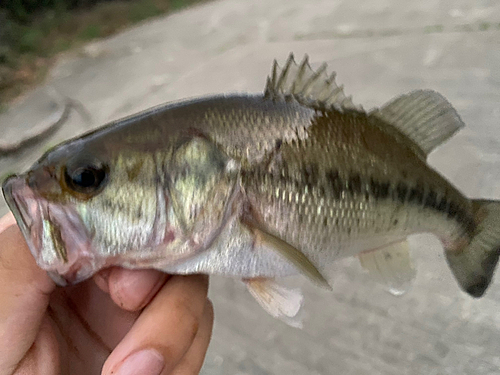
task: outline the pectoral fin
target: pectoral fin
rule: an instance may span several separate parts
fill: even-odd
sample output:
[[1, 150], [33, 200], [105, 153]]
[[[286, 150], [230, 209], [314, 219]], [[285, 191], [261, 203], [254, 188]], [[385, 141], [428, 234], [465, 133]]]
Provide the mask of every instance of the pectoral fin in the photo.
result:
[[387, 286], [392, 294], [399, 295], [403, 294], [408, 290], [411, 285], [416, 273], [411, 261], [408, 242], [405, 240], [400, 242], [394, 243], [380, 249], [364, 252], [358, 255], [362, 267], [368, 271], [375, 280]]
[[325, 277], [320, 272], [317, 268], [302, 252], [283, 240], [265, 230], [259, 223], [251, 219], [244, 219], [243, 223], [254, 233], [256, 242], [263, 244], [279, 252], [284, 257], [293, 264], [306, 276], [318, 285], [331, 290], [332, 289]]
[[289, 289], [278, 284], [273, 279], [257, 278], [255, 279], [248, 279], [244, 280], [249, 291], [261, 306], [272, 316], [279, 319], [292, 326], [298, 328], [302, 328], [302, 323], [297, 317], [303, 302], [303, 296], [299, 289]]

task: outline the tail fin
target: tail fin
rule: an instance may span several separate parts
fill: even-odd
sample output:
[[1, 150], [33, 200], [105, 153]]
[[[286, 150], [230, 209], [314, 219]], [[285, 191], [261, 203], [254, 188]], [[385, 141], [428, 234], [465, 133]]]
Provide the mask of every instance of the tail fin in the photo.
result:
[[482, 200], [474, 200], [475, 214], [476, 219], [479, 224], [471, 241], [462, 249], [448, 250], [446, 254], [448, 262], [456, 278], [463, 290], [472, 296], [477, 298], [482, 296], [490, 283], [497, 263], [500, 255], [500, 201]]

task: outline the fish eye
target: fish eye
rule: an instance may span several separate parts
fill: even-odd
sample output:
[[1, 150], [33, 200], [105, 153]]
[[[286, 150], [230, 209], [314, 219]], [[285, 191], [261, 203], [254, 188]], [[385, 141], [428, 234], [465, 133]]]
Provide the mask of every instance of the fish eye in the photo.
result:
[[65, 168], [64, 173], [65, 180], [67, 187], [78, 193], [89, 195], [96, 193], [102, 188], [106, 179], [108, 170], [105, 166], [89, 164], [90, 165], [80, 166], [73, 169]]

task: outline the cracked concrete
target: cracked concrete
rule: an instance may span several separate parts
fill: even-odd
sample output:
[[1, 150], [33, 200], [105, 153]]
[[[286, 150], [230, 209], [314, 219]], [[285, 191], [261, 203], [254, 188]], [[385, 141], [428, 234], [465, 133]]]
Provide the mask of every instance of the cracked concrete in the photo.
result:
[[24, 148], [39, 142], [43, 141], [44, 136], [48, 136], [64, 123], [68, 110], [66, 101], [51, 90], [47, 90], [47, 88], [39, 88], [31, 92], [26, 99], [22, 100], [18, 103], [13, 103], [5, 112], [0, 114], [0, 125], [2, 132], [0, 135], [0, 157], [13, 153], [19, 152]]
[[[500, 198], [500, 5], [497, 1], [436, 0], [412, 1], [378, 0], [371, 1], [223, 0], [210, 3], [149, 22], [108, 39], [96, 42], [61, 59], [46, 82], [46, 86], [82, 103], [93, 118], [89, 125], [75, 111], [57, 132], [29, 148], [0, 158], [0, 175], [25, 168], [51, 145], [112, 120], [167, 101], [215, 93], [262, 91], [273, 59], [284, 61], [291, 51], [298, 57], [307, 52], [316, 66], [325, 60], [357, 102], [368, 108], [380, 105], [396, 95], [418, 88], [432, 88], [444, 94], [456, 107], [468, 127], [430, 156], [430, 163], [469, 197]], [[303, 288], [306, 298], [303, 331], [290, 328], [266, 315], [252, 299], [238, 281], [213, 278], [210, 292], [215, 305], [216, 321], [212, 343], [202, 374], [384, 374], [469, 374], [479, 375], [500, 374], [500, 284], [497, 277], [484, 299], [473, 300], [459, 290], [447, 266], [438, 242], [429, 236], [416, 236], [411, 239], [418, 274], [413, 290], [399, 298], [389, 295], [362, 272], [355, 258], [337, 263], [332, 293], [321, 291], [300, 278], [294, 282]], [[11, 133], [32, 128], [29, 120]], [[0, 122], [0, 127], [7, 130], [12, 123]], [[0, 212], [7, 210], [2, 202]]]

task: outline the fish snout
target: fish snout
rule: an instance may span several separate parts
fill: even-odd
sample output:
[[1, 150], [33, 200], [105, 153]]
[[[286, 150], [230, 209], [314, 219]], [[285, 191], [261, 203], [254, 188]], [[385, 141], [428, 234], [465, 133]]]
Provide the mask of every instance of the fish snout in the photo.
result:
[[60, 196], [63, 192], [55, 171], [54, 167], [44, 166], [39, 166], [39, 168], [33, 169], [26, 173], [26, 182], [27, 186], [35, 192], [46, 198], [52, 198], [58, 196]]

